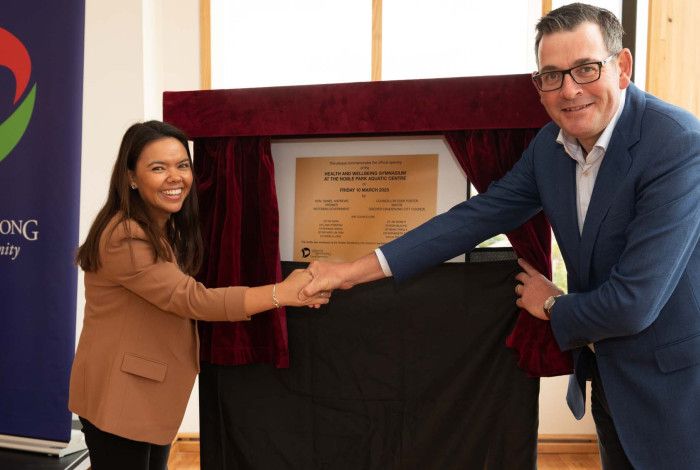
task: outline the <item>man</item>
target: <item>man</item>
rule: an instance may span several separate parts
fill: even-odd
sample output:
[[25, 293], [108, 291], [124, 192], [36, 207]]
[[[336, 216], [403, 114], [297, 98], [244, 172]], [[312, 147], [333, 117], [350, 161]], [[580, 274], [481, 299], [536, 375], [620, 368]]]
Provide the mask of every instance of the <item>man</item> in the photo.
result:
[[516, 290], [518, 304], [536, 317], [550, 321], [560, 349], [573, 351], [576, 373], [571, 376], [567, 401], [577, 419], [583, 416], [586, 379], [592, 379], [592, 406], [604, 469], [700, 469], [700, 447], [694, 440], [700, 433], [700, 144], [700, 123], [691, 115], [641, 91], [630, 82], [632, 55], [622, 44], [622, 27], [609, 11], [576, 3], [552, 11], [538, 22], [535, 48], [539, 71], [532, 76], [546, 110], [553, 121], [539, 132], [514, 168], [486, 192], [459, 205], [355, 262], [337, 264], [314, 262], [308, 267], [314, 278], [303, 294], [351, 286], [391, 275], [400, 281], [472, 248], [487, 237], [516, 228], [542, 209], [550, 221], [567, 266], [569, 293], [565, 294], [524, 261]]

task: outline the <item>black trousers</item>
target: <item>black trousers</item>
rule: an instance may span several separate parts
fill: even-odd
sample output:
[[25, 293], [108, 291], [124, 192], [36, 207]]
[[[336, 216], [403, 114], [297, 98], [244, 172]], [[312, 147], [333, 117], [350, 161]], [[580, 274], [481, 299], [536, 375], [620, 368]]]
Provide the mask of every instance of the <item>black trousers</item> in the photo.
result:
[[629, 470], [634, 468], [629, 461], [620, 442], [616, 428], [611, 416], [603, 385], [598, 369], [594, 354], [587, 350], [583, 352], [590, 355], [591, 384], [592, 388], [591, 395], [591, 407], [592, 413], [596, 427], [598, 438], [601, 461], [603, 470]]
[[92, 470], [167, 470], [167, 464], [170, 449], [170, 445], [159, 445], [127, 439], [101, 430], [84, 418], [80, 417], [89, 453]]

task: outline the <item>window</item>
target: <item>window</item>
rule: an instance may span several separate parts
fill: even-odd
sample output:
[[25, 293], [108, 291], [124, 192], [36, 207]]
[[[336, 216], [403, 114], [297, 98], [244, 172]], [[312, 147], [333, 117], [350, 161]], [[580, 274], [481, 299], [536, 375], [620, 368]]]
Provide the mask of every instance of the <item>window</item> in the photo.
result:
[[[211, 75], [213, 88], [229, 88], [366, 81], [371, 80], [372, 44], [372, 0], [294, 0], [211, 0]], [[384, 80], [528, 73], [535, 69], [533, 46], [535, 23], [541, 14], [541, 0], [500, 0], [493, 2], [482, 2], [458, 0], [437, 0], [433, 2], [414, 0], [383, 0], [381, 16], [381, 75]]]
[[371, 1], [343, 0], [326, 1], [322, 0], [211, 0], [211, 67], [212, 88], [236, 88], [364, 81], [370, 81], [371, 47]]
[[534, 52], [535, 24], [541, 13], [541, 0], [501, 0], [489, 2], [485, 1], [443, 0], [428, 2], [421, 0], [383, 0], [382, 79], [402, 79], [492, 75], [529, 73], [536, 69]]

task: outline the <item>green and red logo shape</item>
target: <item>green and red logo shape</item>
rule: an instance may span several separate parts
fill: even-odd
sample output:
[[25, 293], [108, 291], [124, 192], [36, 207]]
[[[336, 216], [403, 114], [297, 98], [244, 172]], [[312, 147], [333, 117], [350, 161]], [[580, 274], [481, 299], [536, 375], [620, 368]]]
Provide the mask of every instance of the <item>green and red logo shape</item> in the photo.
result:
[[7, 30], [0, 27], [0, 66], [8, 67], [15, 77], [15, 90], [13, 102], [14, 109], [9, 117], [0, 123], [0, 163], [12, 151], [19, 142], [26, 131], [34, 109], [37, 85], [35, 83], [25, 98], [20, 101], [28, 87], [31, 74], [31, 60], [27, 49], [19, 39]]

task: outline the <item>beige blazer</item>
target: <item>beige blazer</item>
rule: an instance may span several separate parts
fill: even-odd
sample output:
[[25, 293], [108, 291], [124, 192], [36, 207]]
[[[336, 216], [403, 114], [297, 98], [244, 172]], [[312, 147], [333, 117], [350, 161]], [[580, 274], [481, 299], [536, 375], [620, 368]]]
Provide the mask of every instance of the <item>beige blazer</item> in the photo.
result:
[[86, 302], [83, 327], [71, 373], [69, 403], [70, 410], [91, 422], [101, 430], [134, 440], [164, 445], [173, 441], [181, 422], [199, 367], [199, 343], [195, 320], [220, 321], [234, 321], [247, 320], [243, 307], [244, 287], [208, 289], [180, 270], [176, 263], [153, 259], [153, 251], [143, 230], [133, 221], [118, 223], [115, 217], [106, 228], [100, 240], [101, 268], [96, 272], [87, 272], [84, 277]]

